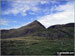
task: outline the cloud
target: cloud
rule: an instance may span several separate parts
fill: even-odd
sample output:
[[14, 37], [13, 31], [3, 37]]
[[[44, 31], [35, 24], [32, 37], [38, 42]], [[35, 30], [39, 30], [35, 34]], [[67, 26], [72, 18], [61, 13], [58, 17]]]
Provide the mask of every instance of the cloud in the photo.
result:
[[5, 11], [4, 10], [4, 14], [11, 14], [16, 15], [20, 13], [21, 15], [26, 16], [27, 15], [27, 11], [30, 10], [34, 11], [34, 12], [39, 10], [38, 7], [35, 6], [39, 3], [34, 1], [30, 1], [22, 0], [24, 1], [18, 0], [14, 0], [16, 1], [12, 1], [12, 7], [9, 11], [9, 9]]
[[8, 21], [5, 19], [1, 19], [1, 21], [0, 25], [8, 25]]
[[[19, 16], [18, 15], [18, 14], [23, 16], [27, 16], [27, 19], [30, 15], [31, 18], [29, 22], [35, 20], [36, 19], [38, 19], [38, 21], [40, 21], [44, 26], [48, 27], [55, 24], [62, 24], [70, 22], [73, 22], [74, 20], [74, 6], [73, 8], [74, 5], [75, 4], [70, 1], [69, 3], [69, 0], [64, 0], [60, 1], [63, 3], [65, 4], [61, 5], [59, 0], [58, 1], [56, 0], [48, 0], [50, 1], [46, 0], [39, 0], [33, 1], [35, 0], [31, 1], [33, 0], [14, 0], [16, 1], [10, 0], [12, 1], [6, 0], [8, 1], [10, 1], [8, 2], [12, 5], [10, 6], [8, 6], [8, 8], [4, 7], [7, 9], [3, 11], [5, 12], [2, 12], [6, 18], [5, 14], [6, 15], [8, 15], [9, 17], [10, 14], [15, 15]], [[15, 25], [8, 28], [14, 27], [15, 28], [19, 27], [23, 25], [26, 25], [28, 23], [26, 22], [22, 23], [24, 22], [18, 24], [18, 22], [16, 21], [14, 21], [14, 19], [11, 18], [11, 19], [7, 20], [9, 19], [2, 19], [2, 21], [1, 25], [6, 25], [10, 26], [11, 25]], [[68, 3], [66, 2], [62, 2], [63, 1], [68, 1]], [[4, 8], [3, 5], [2, 7]], [[10, 20], [12, 19], [13, 21]], [[9, 7], [11, 7], [10, 9]], [[33, 18], [35, 17], [35, 19]]]
[[[48, 5], [50, 3], [50, 4], [56, 4], [56, 3], [59, 3], [60, 1], [56, 1], [56, 0], [36, 0], [34, 1], [34, 0], [29, 0], [27, 1], [27, 0], [23, 0], [21, 1], [21, 0], [15, 0], [15, 1], [14, 0], [10, 1], [11, 2], [11, 8], [10, 9], [8, 9], [7, 10], [3, 12], [4, 14], [13, 14], [13, 15], [21, 14], [22, 16], [27, 16], [28, 14], [27, 14], [27, 11], [33, 11], [29, 13], [33, 15], [33, 14], [39, 14], [42, 13], [42, 12], [45, 13], [46, 12], [46, 14], [49, 14], [48, 12], [51, 10], [48, 10], [48, 8], [42, 9], [42, 7], [40, 7], [40, 5], [43, 5], [44, 4]], [[8, 2], [9, 0], [7, 0]], [[50, 7], [50, 6], [47, 6]], [[39, 5], [39, 6], [38, 6]], [[54, 7], [54, 6], [53, 7]], [[48, 12], [47, 11], [48, 11]], [[32, 13], [33, 12], [33, 13]]]
[[43, 0], [45, 1], [40, 1], [41, 4], [45, 4], [49, 2], [50, 1], [47, 1]]
[[40, 21], [46, 28], [52, 25], [59, 24], [63, 24], [67, 23], [74, 22], [74, 3], [72, 3], [68, 2], [67, 4], [63, 5], [61, 5], [55, 8], [54, 10], [61, 11], [61, 12], [56, 13], [47, 15], [40, 18], [37, 20]]
[[4, 25], [7, 26], [12, 23], [17, 23], [19, 22], [12, 20], [14, 21], [10, 20], [9, 20], [5, 18], [4, 18], [2, 19], [1, 20], [1, 21], [0, 25]]

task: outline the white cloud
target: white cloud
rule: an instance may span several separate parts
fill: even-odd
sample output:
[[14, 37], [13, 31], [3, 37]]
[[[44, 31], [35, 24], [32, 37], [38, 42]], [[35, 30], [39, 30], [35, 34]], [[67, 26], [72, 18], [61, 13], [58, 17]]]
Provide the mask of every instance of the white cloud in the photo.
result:
[[27, 14], [26, 12], [29, 10], [35, 11], [34, 12], [39, 10], [39, 9], [36, 5], [39, 3], [36, 1], [30, 1], [22, 0], [24, 1], [18, 0], [14, 0], [16, 1], [12, 1], [12, 7], [9, 11], [9, 9], [3, 13], [6, 14], [12, 14], [17, 15], [19, 13], [24, 16], [28, 15]]
[[8, 21], [5, 19], [1, 19], [1, 21], [0, 25], [8, 25]]
[[41, 4], [45, 4], [49, 2], [50, 1], [40, 1]]
[[67, 23], [74, 22], [74, 3], [68, 3], [65, 5], [60, 5], [58, 8], [57, 6], [55, 10], [59, 11], [63, 11], [61, 12], [60, 12], [52, 14], [47, 15], [40, 18], [39, 18], [38, 22], [39, 20], [46, 28], [52, 25], [59, 24], [63, 24]]
[[[20, 14], [24, 16], [28, 15], [27, 14], [27, 10], [28, 11], [30, 10], [34, 12], [31, 14], [35, 13], [38, 13], [39, 15], [39, 12], [46, 10], [44, 8], [42, 11], [42, 8], [40, 8], [36, 5], [39, 5], [39, 3], [43, 4], [54, 3], [52, 4], [56, 3], [56, 0], [50, 0], [52, 1], [48, 0], [47, 1], [45, 0], [34, 0], [36, 1], [32, 0], [21, 0], [23, 1], [19, 0], [14, 0], [16, 1], [9, 1], [12, 2], [11, 5], [12, 8], [5, 11], [4, 10], [4, 14], [11, 14], [15, 15]], [[47, 13], [48, 15], [48, 12]]]
[[7, 26], [11, 23], [17, 23], [17, 21], [7, 20], [6, 18], [2, 18], [4, 19], [1, 19], [0, 25], [6, 25]]

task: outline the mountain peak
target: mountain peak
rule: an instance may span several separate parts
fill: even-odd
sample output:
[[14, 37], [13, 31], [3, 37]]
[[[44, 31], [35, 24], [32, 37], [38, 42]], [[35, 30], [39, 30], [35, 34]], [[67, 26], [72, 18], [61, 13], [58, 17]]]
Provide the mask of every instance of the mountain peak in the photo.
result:
[[[56, 35], [58, 38], [58, 34], [56, 34], [58, 31], [59, 35], [63, 36], [64, 32], [62, 33], [59, 29], [59, 31], [56, 29], [60, 28], [61, 30], [64, 29], [62, 30], [66, 29], [67, 31], [66, 26], [67, 27], [72, 29], [72, 33], [73, 33], [74, 23], [72, 23], [61, 25], [54, 25], [46, 29], [39, 21], [36, 20], [31, 23], [27, 25], [17, 29], [3, 30], [1, 30], [1, 35], [2, 33], [1, 38], [7, 38], [11, 37], [9, 38], [18, 37], [22, 37], [30, 35], [29, 36], [31, 35], [34, 36], [47, 37], [52, 37], [52, 35], [53, 35], [56, 39]], [[60, 34], [61, 32], [62, 34], [63, 35]], [[68, 34], [70, 35], [69, 32]], [[64, 27], [65, 25], [66, 27]], [[69, 29], [68, 31], [70, 31]], [[51, 35], [49, 34], [53, 34]], [[63, 28], [62, 29], [62, 27], [63, 27]], [[47, 31], [47, 29], [48, 29], [48, 30]], [[53, 30], [52, 31], [52, 29], [53, 29]], [[57, 32], [56, 33], [56, 31], [57, 31]], [[16, 33], [17, 33], [17, 34], [16, 35]]]
[[36, 19], [34, 22], [38, 22]]
[[31, 23], [35, 23], [42, 24], [38, 21], [36, 20]]
[[36, 27], [40, 27], [38, 26], [45, 28], [39, 21], [36, 20], [27, 25], [28, 26], [33, 26], [34, 25]]

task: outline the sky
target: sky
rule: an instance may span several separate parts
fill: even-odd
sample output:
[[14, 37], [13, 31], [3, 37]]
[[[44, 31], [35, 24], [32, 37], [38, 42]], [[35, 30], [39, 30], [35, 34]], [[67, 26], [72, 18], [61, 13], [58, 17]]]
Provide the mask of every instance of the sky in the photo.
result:
[[74, 0], [2, 0], [0, 1], [1, 5], [1, 21], [0, 25], [1, 27], [0, 28], [3, 29], [7, 29], [18, 28], [26, 25], [34, 21], [35, 20], [37, 20], [47, 28], [52, 25], [59, 24], [63, 24], [70, 23], [74, 22]]

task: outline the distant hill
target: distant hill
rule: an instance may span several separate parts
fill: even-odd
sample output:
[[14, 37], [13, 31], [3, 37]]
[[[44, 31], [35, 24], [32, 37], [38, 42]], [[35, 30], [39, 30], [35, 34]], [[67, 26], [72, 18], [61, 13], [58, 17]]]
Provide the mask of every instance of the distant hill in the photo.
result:
[[30, 36], [35, 37], [33, 36], [44, 37], [50, 39], [58, 39], [64, 37], [65, 39], [65, 37], [69, 38], [67, 37], [72, 38], [74, 37], [74, 23], [71, 23], [59, 25], [55, 25], [51, 26], [46, 29], [41, 23], [36, 20], [31, 23], [27, 25], [17, 29], [3, 30], [1, 30], [1, 38], [10, 38], [17, 37]]
[[49, 39], [55, 39], [68, 38], [72, 38], [73, 40], [74, 36], [74, 23], [67, 23], [69, 24], [56, 25], [51, 26], [46, 29], [45, 31], [41, 32], [39, 32], [32, 35], [34, 36], [45, 37]]

